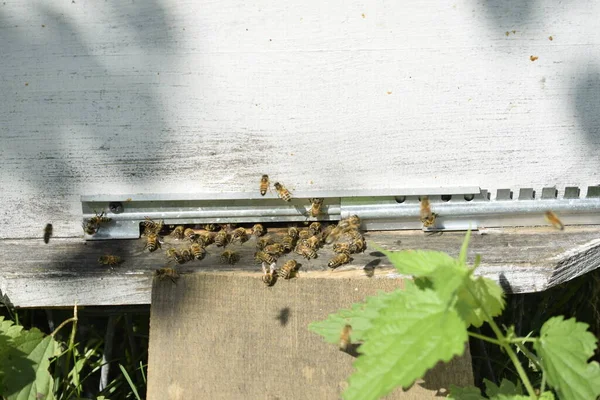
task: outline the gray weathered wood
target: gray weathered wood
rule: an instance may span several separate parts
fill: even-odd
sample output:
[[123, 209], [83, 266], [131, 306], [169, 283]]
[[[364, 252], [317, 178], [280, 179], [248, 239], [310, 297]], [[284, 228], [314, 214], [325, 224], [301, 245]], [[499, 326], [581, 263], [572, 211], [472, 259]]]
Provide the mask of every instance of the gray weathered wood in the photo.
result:
[[256, 190], [260, 175], [265, 172], [293, 189], [368, 189], [475, 185], [486, 189], [576, 185], [596, 185], [600, 178], [599, 136], [600, 64], [600, 31], [596, 29], [600, 3], [590, 0], [561, 4], [551, 0], [492, 2], [422, 2], [307, 1], [294, 3], [265, 0], [255, 2], [171, 0], [85, 2], [81, 1], [24, 0], [3, 2], [0, 6], [0, 92], [3, 96], [0, 108], [0, 238], [37, 238], [47, 221], [53, 223], [56, 238], [81, 235], [79, 195], [105, 193], [178, 193]]
[[[144, 239], [136, 240], [87, 242], [71, 239], [53, 239], [45, 246], [41, 238], [32, 240], [0, 240], [0, 290], [15, 306], [26, 307], [71, 306], [76, 302], [81, 305], [149, 304], [153, 271], [166, 265], [165, 250], [173, 245], [177, 247], [186, 243], [166, 238], [162, 250], [151, 253], [143, 251]], [[600, 261], [599, 226], [567, 228], [563, 233], [549, 228], [493, 229], [473, 233], [469, 254], [471, 262], [476, 254], [482, 254], [482, 263], [476, 273], [497, 280], [507, 292], [518, 293], [541, 291], [598, 268]], [[280, 259], [279, 264], [292, 256], [302, 264], [299, 279], [319, 278], [344, 279], [394, 278], [398, 276], [385, 257], [376, 252], [371, 245], [365, 253], [354, 255], [352, 263], [332, 271], [325, 265], [332, 253], [328, 247], [320, 250], [317, 260], [306, 261], [293, 254]], [[372, 232], [365, 234], [369, 243], [376, 243], [389, 250], [426, 249], [445, 251], [457, 257], [465, 233], [446, 233], [439, 235], [431, 235], [418, 231]], [[229, 245], [243, 256], [235, 266], [223, 265], [218, 259], [222, 249], [209, 245], [206, 259], [185, 264], [179, 267], [181, 273], [201, 273], [206, 272], [242, 275], [258, 280], [262, 273], [259, 266], [253, 263], [254, 238], [242, 245]], [[125, 262], [113, 271], [97, 264], [97, 257], [109, 253], [124, 257]], [[287, 284], [282, 280], [276, 284]]]

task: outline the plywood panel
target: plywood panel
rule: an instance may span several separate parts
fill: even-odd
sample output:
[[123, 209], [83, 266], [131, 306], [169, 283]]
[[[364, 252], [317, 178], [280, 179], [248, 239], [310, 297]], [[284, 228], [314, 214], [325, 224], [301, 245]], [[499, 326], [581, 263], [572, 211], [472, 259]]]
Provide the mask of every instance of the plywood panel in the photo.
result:
[[100, 2], [8, 1], [0, 4], [0, 93], [4, 94], [0, 107], [0, 204], [0, 238], [35, 237], [47, 221], [54, 223], [56, 236], [67, 237], [80, 235], [79, 195], [103, 193], [163, 193], [255, 190], [260, 173], [268, 173], [293, 189], [433, 187], [475, 185], [486, 189], [597, 184], [599, 180], [600, 110], [600, 32], [595, 28], [600, 4], [593, 1], [558, 3], [550, 0], [493, 2], [454, 1], [443, 4], [434, 1], [382, 2], [373, 5], [358, 0], [291, 4], [267, 0], [249, 3], [237, 0], [218, 1], [158, 0], [125, 3], [111, 0]]
[[[400, 286], [402, 281], [349, 281], [336, 282], [325, 279], [294, 281], [289, 284], [266, 288], [262, 282], [241, 277], [204, 274], [184, 277], [176, 286], [169, 281], [154, 286], [152, 299], [147, 399], [186, 399], [198, 397], [216, 399], [336, 399], [347, 385], [346, 380], [351, 373], [353, 358], [332, 345], [324, 343], [319, 336], [308, 331], [307, 327], [310, 322], [326, 318], [328, 314], [362, 300], [380, 290], [391, 291]], [[424, 380], [402, 395], [398, 389], [389, 399], [424, 399], [444, 397], [450, 384], [464, 386], [474, 383], [468, 348], [463, 357], [455, 359], [449, 364], [441, 364], [426, 376]]]

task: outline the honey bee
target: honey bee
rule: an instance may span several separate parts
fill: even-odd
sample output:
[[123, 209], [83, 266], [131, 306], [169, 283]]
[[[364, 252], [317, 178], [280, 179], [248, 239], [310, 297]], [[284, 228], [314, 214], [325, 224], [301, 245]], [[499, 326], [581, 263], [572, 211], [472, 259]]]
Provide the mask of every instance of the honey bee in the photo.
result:
[[89, 223], [94, 224], [92, 225], [100, 226], [101, 224], [105, 224], [111, 221], [113, 219], [105, 216], [106, 215], [104, 211], [102, 211], [100, 215], [95, 211], [94, 211], [96, 215], [94, 217], [90, 218]]
[[215, 243], [218, 247], [222, 247], [226, 246], [229, 240], [229, 236], [226, 230], [222, 228], [222, 230], [218, 232], [214, 238]]
[[216, 231], [218, 229], [217, 225], [213, 224], [205, 224], [204, 227], [205, 230], [210, 231]]
[[310, 224], [308, 230], [311, 236], [319, 234], [321, 231], [321, 223], [317, 222], [314, 222]]
[[287, 234], [294, 239], [298, 239], [299, 235], [299, 231], [298, 228], [294, 227], [289, 227], [288, 230]]
[[240, 256], [235, 251], [229, 250], [225, 250], [220, 256], [220, 258], [221, 262], [229, 264], [235, 264], [238, 260], [239, 262]]
[[333, 246], [333, 251], [336, 253], [350, 253], [350, 244], [348, 243], [335, 243]]
[[319, 236], [310, 236], [304, 243], [305, 245], [314, 250], [318, 249], [319, 246], [321, 241]]
[[278, 276], [284, 279], [289, 279], [293, 277], [297, 271], [298, 269], [298, 263], [294, 260], [288, 260], [277, 272]]
[[159, 236], [155, 233], [151, 233], [147, 235], [147, 239], [146, 244], [144, 248], [145, 249], [147, 248], [150, 252], [154, 252], [157, 248], [161, 248], [161, 242], [160, 244]]
[[324, 228], [320, 234], [320, 235], [321, 242], [323, 243], [327, 242], [328, 238], [332, 232], [336, 229], [335, 225], [328, 225], [325, 229]]
[[121, 263], [123, 262], [122, 258], [118, 256], [112, 255], [103, 255], [98, 258], [98, 260], [99, 264], [104, 265], [108, 265], [112, 269], [117, 266]]
[[311, 235], [310, 232], [306, 229], [302, 229], [304, 230], [299, 231], [299, 236], [298, 236], [301, 241], [303, 240], [307, 240]]
[[44, 231], [44, 235], [43, 237], [44, 243], [48, 244], [51, 236], [52, 236], [53, 232], [53, 225], [49, 223], [45, 226]]
[[420, 219], [424, 227], [430, 227], [434, 225], [436, 220], [437, 214], [431, 212], [429, 198], [425, 196], [421, 198], [420, 209]]
[[351, 325], [345, 325], [340, 335], [340, 344], [339, 346], [340, 350], [345, 351], [348, 349], [351, 344], [351, 340], [350, 335], [352, 329]]
[[167, 257], [173, 259], [176, 263], [181, 264], [185, 263], [186, 261], [182, 255], [175, 249], [174, 248], [170, 248], [166, 253]]
[[545, 212], [545, 217], [548, 222], [555, 228], [560, 230], [564, 230], [564, 226], [563, 224], [556, 214], [552, 211], [549, 210]]
[[263, 249], [267, 246], [274, 243], [272, 237], [267, 235], [261, 238], [257, 241], [257, 248], [259, 249]]
[[328, 267], [332, 268], [336, 268], [344, 264], [348, 264], [351, 260], [350, 256], [346, 253], [339, 253], [331, 259], [328, 263]]
[[202, 232], [198, 235], [197, 240], [200, 243], [204, 246], [207, 246], [213, 242], [213, 235], [211, 232], [205, 231], [206, 232]]
[[185, 261], [191, 261], [194, 259], [194, 255], [192, 253], [190, 249], [180, 249], [180, 252], [181, 256], [184, 260]]
[[283, 247], [285, 251], [290, 251], [293, 249], [294, 245], [294, 238], [288, 235], [284, 235], [281, 240], [281, 244]]
[[298, 255], [299, 254], [308, 259], [315, 258], [317, 258], [317, 254], [315, 250], [302, 243], [300, 243], [296, 246], [295, 251]]
[[322, 205], [324, 200], [323, 198], [314, 198], [310, 199], [311, 204], [310, 215], [310, 216], [316, 218], [321, 212]]
[[162, 221], [156, 222], [149, 218], [150, 217], [145, 217], [145, 221], [143, 222], [144, 228], [145, 226], [144, 233], [144, 234], [148, 235], [152, 233], [157, 234], [162, 230], [164, 223], [163, 219]]
[[92, 224], [88, 221], [86, 224], [85, 221], [82, 225], [82, 226], [84, 230], [85, 234], [89, 235], [93, 235], [97, 232], [98, 228], [98, 226]]
[[183, 233], [186, 238], [193, 242], [196, 238], [197, 236], [196, 232], [192, 229], [190, 228], [186, 228]]
[[157, 279], [162, 280], [169, 278], [175, 285], [177, 279], [179, 278], [179, 274], [177, 272], [174, 268], [160, 268], [155, 271], [154, 275]]
[[255, 224], [252, 228], [252, 234], [257, 237], [258, 237], [262, 236], [265, 232], [264, 227], [260, 224]]
[[269, 264], [273, 264], [276, 263], [276, 258], [273, 256], [269, 254], [264, 251], [257, 251], [254, 255], [255, 260], [258, 262], [264, 262]]
[[268, 175], [264, 174], [265, 175], [262, 175], [260, 182], [260, 193], [263, 197], [264, 196], [269, 188], [270, 184]]
[[262, 269], [264, 274], [262, 278], [262, 281], [268, 286], [273, 286], [275, 283], [277, 279], [278, 274], [277, 276], [276, 264], [275, 262], [271, 263], [268, 270], [266, 266], [267, 264], [266, 262], [262, 262]]
[[184, 238], [185, 237], [184, 232], [185, 229], [184, 226], [180, 225], [174, 228], [170, 235], [172, 237], [180, 240]]
[[360, 239], [356, 239], [351, 242], [349, 248], [351, 253], [355, 253], [364, 252], [366, 249], [366, 241], [362, 238], [358, 238]]
[[273, 243], [275, 244], [271, 244], [264, 247], [263, 251], [271, 255], [278, 256], [285, 252], [285, 247], [280, 243]]
[[278, 182], [277, 181], [274, 185], [275, 189], [276, 189], [278, 194], [281, 199], [287, 202], [291, 200], [292, 196], [288, 189], [286, 189], [283, 185]]
[[206, 251], [204, 247], [198, 243], [194, 243], [190, 246], [190, 250], [194, 258], [198, 260], [202, 260], [205, 256], [206, 255]]
[[245, 228], [241, 227], [234, 230], [231, 235], [231, 240], [234, 241], [238, 241], [241, 243], [243, 243], [248, 240], [248, 236]]

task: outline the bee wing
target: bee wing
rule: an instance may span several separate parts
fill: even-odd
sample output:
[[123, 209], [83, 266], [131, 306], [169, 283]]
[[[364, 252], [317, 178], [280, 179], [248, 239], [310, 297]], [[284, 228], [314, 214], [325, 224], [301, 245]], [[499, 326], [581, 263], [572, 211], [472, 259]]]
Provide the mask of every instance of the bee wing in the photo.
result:
[[275, 272], [276, 270], [276, 263], [272, 263], [270, 266], [270, 272], [271, 274]]
[[267, 266], [266, 268], [267, 264], [264, 262], [263, 261], [261, 265], [262, 267], [263, 273], [266, 274], [268, 273]]

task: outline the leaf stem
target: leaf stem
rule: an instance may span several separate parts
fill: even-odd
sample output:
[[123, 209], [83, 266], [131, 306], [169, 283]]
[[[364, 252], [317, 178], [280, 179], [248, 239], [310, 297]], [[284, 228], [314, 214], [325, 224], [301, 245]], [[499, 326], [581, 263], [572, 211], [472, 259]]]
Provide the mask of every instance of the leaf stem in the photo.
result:
[[468, 335], [475, 338], [495, 344], [499, 346], [502, 346], [502, 343], [498, 340], [491, 338], [487, 336], [478, 334], [470, 331], [467, 331]]
[[54, 337], [59, 330], [69, 323], [78, 321], [77, 312], [77, 305], [75, 305], [74, 310], [74, 315], [73, 317], [63, 321], [50, 335], [50, 336]]

